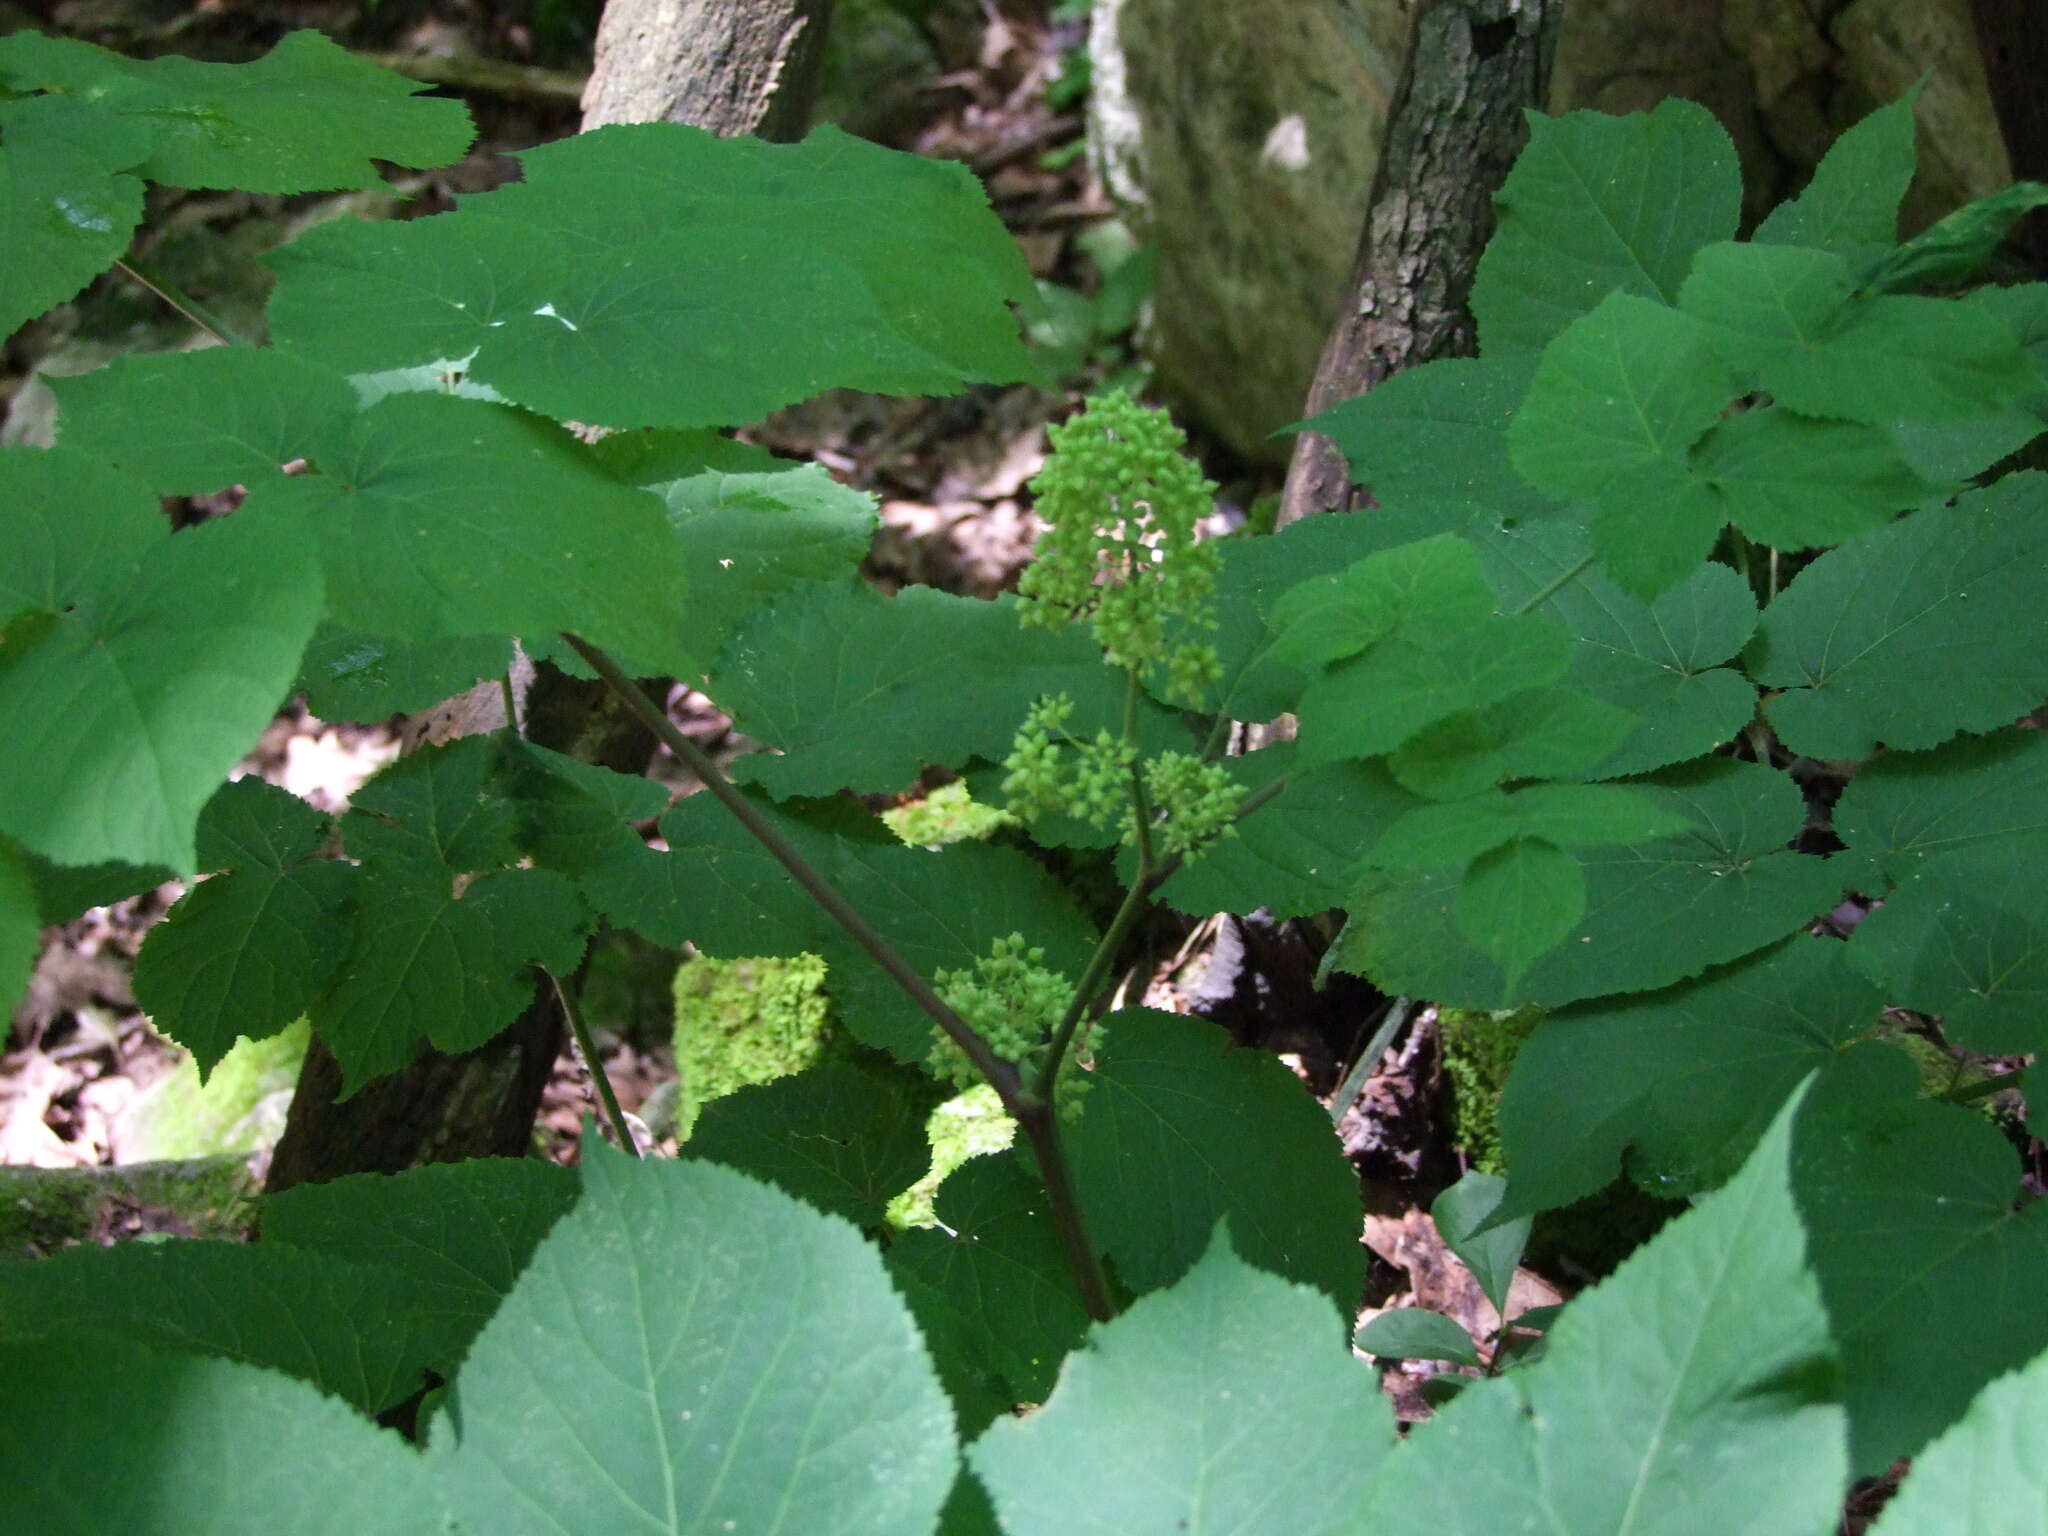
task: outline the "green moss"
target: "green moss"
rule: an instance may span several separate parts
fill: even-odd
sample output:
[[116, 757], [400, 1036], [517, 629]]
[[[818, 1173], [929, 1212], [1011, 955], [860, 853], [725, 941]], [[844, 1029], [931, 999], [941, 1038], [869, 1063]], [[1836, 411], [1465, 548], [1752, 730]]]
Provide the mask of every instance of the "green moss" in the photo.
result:
[[923, 800], [884, 811], [881, 818], [907, 845], [936, 848], [965, 840], [986, 838], [999, 828], [1016, 823], [1008, 812], [974, 801], [965, 782], [956, 781], [931, 791]]
[[193, 1159], [225, 1152], [245, 1152], [275, 1143], [282, 1133], [286, 1112], [310, 1039], [310, 1029], [303, 1018], [275, 1036], [259, 1041], [240, 1040], [201, 1085], [195, 1063], [188, 1057], [172, 1072], [148, 1086], [123, 1112], [115, 1129], [115, 1146], [123, 1162]]
[[1437, 1017], [1445, 1072], [1451, 1086], [1453, 1122], [1458, 1143], [1473, 1166], [1496, 1177], [1506, 1174], [1498, 1124], [1498, 1106], [1516, 1053], [1544, 1013], [1540, 1007], [1528, 1006], [1514, 1011], [1494, 1012], [1442, 1009]]
[[1004, 1113], [993, 1089], [984, 1084], [970, 1089], [939, 1105], [927, 1120], [927, 1132], [933, 1155], [930, 1169], [924, 1177], [890, 1203], [886, 1215], [890, 1225], [899, 1228], [937, 1225], [932, 1203], [942, 1180], [971, 1158], [999, 1151], [1012, 1144], [1016, 1124]]
[[809, 954], [792, 957], [692, 958], [677, 968], [673, 987], [676, 1006], [674, 1044], [678, 1073], [677, 1134], [684, 1139], [704, 1104], [735, 1090], [797, 1072], [820, 1058], [830, 1036], [829, 1006], [823, 990], [826, 972], [824, 960]]
[[238, 1153], [185, 1161], [141, 1163], [127, 1166], [60, 1169], [0, 1166], [0, 1261], [35, 1258], [72, 1243], [159, 1233], [202, 1238], [237, 1239], [246, 1236], [253, 1214], [255, 1187], [246, 1159]]

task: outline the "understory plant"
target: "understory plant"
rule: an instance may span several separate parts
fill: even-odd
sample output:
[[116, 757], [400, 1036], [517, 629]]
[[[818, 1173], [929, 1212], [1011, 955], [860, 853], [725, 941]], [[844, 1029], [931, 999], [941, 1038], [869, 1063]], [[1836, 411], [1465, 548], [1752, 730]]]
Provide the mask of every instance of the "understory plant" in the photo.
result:
[[[2048, 479], [2010, 464], [2042, 430], [2048, 285], [1968, 286], [2042, 188], [2016, 187], [1897, 241], [1913, 156], [1910, 100], [1874, 112], [1744, 241], [1735, 153], [1705, 110], [1675, 100], [1644, 116], [1535, 118], [1472, 295], [1482, 355], [1420, 367], [1324, 417], [1377, 508], [1215, 544], [1192, 536], [1210, 496], [1163, 417], [1112, 395], [1058, 428], [1038, 492], [1051, 530], [1018, 598], [864, 586], [872, 500], [721, 433], [828, 387], [931, 394], [1030, 375], [1014, 310], [1034, 297], [1024, 264], [968, 174], [823, 131], [785, 148], [663, 125], [608, 128], [525, 154], [523, 180], [428, 219], [320, 225], [275, 254], [268, 342], [139, 357], [57, 384], [57, 446], [0, 451], [0, 995], [19, 993], [39, 927], [175, 874], [198, 878], [139, 956], [137, 999], [202, 1066], [307, 1018], [354, 1089], [434, 1046], [472, 1048], [574, 972], [600, 922], [715, 957], [816, 955], [854, 1050], [706, 1105], [680, 1160], [638, 1160], [590, 1134], [580, 1170], [499, 1159], [300, 1187], [265, 1202], [260, 1242], [126, 1244], [0, 1267], [0, 1464], [11, 1509], [34, 1530], [1078, 1532], [1829, 1531], [1850, 1480], [1916, 1458], [1880, 1533], [1978, 1530], [2045, 1497], [2025, 1435], [2048, 1408], [2048, 1238], [2009, 1142], [1894, 1043], [1901, 1009], [1974, 1058], [2025, 1059], [2041, 1046], [2048, 751], [2026, 718], [2048, 693]], [[1368, 1335], [1383, 1353], [1448, 1354], [1483, 1373], [1403, 1437], [1349, 1334], [1364, 1279], [1359, 1188], [1323, 1113], [1284, 1066], [1185, 1016], [1106, 1004], [1132, 927], [1157, 902], [1181, 912], [1349, 913], [1331, 963], [1447, 1009], [1541, 1009], [1499, 1107], [1507, 1180], [1461, 1183], [1437, 1215], [1501, 1303], [1528, 1217], [1626, 1177], [1695, 1205], [1545, 1327], [1481, 1340]], [[255, 66], [144, 63], [24, 33], [0, 41], [5, 326], [65, 299], [128, 247], [146, 180], [277, 192], [370, 183], [372, 159], [433, 165], [468, 144], [462, 113], [302, 32]], [[515, 651], [604, 678], [705, 784], [687, 799], [497, 731], [402, 756], [333, 817], [233, 767], [293, 691], [324, 719], [383, 719], [512, 671]], [[908, 847], [864, 807], [940, 766], [1041, 846], [1109, 853], [1127, 892], [1102, 927], [1015, 841]], [[925, 1171], [936, 1078], [996, 1091], [1019, 1137], [944, 1179], [929, 1227], [895, 1232], [883, 1213]], [[769, 749], [720, 772], [641, 686], [687, 677]], [[173, 534], [158, 500], [234, 487], [236, 510]], [[1227, 757], [1228, 724], [1293, 714], [1295, 739]]]

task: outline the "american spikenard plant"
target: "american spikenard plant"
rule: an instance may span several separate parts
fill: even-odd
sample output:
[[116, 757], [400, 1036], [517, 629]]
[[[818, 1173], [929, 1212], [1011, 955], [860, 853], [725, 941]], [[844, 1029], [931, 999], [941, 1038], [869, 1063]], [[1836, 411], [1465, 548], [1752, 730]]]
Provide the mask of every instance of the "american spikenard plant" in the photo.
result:
[[[527, 154], [523, 181], [407, 224], [327, 223], [276, 253], [269, 344], [140, 357], [58, 383], [58, 445], [0, 450], [0, 990], [20, 991], [38, 927], [177, 873], [200, 878], [142, 948], [137, 997], [202, 1063], [308, 1017], [356, 1087], [413, 1056], [488, 1040], [607, 923], [712, 955], [817, 954], [844, 1025], [865, 1048], [707, 1106], [682, 1159], [634, 1162], [591, 1137], [581, 1170], [496, 1160], [295, 1189], [266, 1203], [261, 1242], [124, 1245], [0, 1267], [0, 1477], [37, 1529], [276, 1529], [286, 1476], [297, 1529], [917, 1532], [1575, 1530], [1828, 1529], [1849, 1477], [1917, 1458], [1882, 1536], [1983, 1526], [1975, 1510], [2038, 1504], [2040, 1469], [1990, 1455], [2048, 1408], [2048, 1230], [1998, 1129], [1923, 1089], [1884, 1012], [1915, 1009], [1946, 1048], [2012, 1059], [2043, 1047], [2048, 750], [2023, 720], [2048, 694], [2048, 480], [2006, 466], [2042, 429], [2048, 286], [1967, 287], [2038, 187], [2003, 192], [1900, 244], [1895, 225], [1914, 157], [1910, 99], [1845, 134], [1805, 190], [1741, 241], [1734, 151], [1700, 108], [1534, 119], [1472, 296], [1482, 355], [1407, 372], [1323, 418], [1379, 507], [1257, 538], [1191, 539], [1210, 496], [1164, 418], [1112, 397], [1060, 428], [1038, 492], [1051, 529], [1021, 601], [862, 585], [873, 502], [719, 432], [830, 386], [931, 394], [1029, 374], [1012, 306], [1032, 303], [1029, 273], [968, 175], [821, 131], [796, 147], [716, 140], [673, 125], [607, 129]], [[1188, 914], [1349, 912], [1330, 964], [1456, 1009], [1541, 1008], [1499, 1109], [1509, 1179], [1447, 1191], [1436, 1215], [1491, 1297], [1505, 1304], [1527, 1216], [1625, 1177], [1697, 1203], [1543, 1334], [1377, 1321], [1365, 1344], [1487, 1372], [1404, 1440], [1344, 1333], [1363, 1281], [1358, 1188], [1324, 1115], [1280, 1064], [1178, 1016], [1102, 1006], [1136, 917], [1156, 902]], [[0, 41], [1, 311], [12, 325], [63, 299], [127, 249], [144, 179], [285, 191], [368, 182], [371, 158], [433, 164], [468, 142], [458, 112], [302, 33], [255, 67], [143, 62], [20, 33]], [[506, 671], [514, 644], [605, 679], [705, 781], [686, 800], [498, 731], [407, 755], [333, 817], [232, 768], [292, 690], [326, 718], [384, 719]], [[843, 792], [898, 791], [932, 764], [1015, 806], [1039, 844], [1114, 849], [1128, 894], [1104, 932], [1016, 845], [907, 848]], [[1023, 1136], [945, 1179], [930, 1229], [889, 1231], [883, 1211], [925, 1168], [924, 1110], [965, 1062], [998, 1089]], [[637, 678], [697, 679], [768, 750], [722, 774], [674, 730]], [[158, 497], [245, 488], [236, 512], [171, 534]], [[1223, 726], [1290, 712], [1297, 740], [1226, 759]], [[371, 1419], [443, 1381], [414, 1447]]]

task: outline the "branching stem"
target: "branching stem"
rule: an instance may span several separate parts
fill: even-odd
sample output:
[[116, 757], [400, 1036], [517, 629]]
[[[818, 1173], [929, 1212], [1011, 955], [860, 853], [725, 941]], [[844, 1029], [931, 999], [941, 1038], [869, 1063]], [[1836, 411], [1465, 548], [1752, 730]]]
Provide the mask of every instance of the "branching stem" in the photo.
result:
[[1030, 1092], [1014, 1065], [999, 1056], [802, 856], [703, 750], [677, 729], [666, 713], [606, 652], [571, 633], [562, 637], [649, 730], [697, 777], [704, 787], [784, 867], [794, 880], [961, 1049], [998, 1095], [1006, 1112], [1016, 1121], [1037, 1160], [1051, 1211], [1086, 1311], [1097, 1320], [1106, 1320], [1114, 1310], [1100, 1259], [1090, 1240], [1067, 1166], [1049, 1098]]

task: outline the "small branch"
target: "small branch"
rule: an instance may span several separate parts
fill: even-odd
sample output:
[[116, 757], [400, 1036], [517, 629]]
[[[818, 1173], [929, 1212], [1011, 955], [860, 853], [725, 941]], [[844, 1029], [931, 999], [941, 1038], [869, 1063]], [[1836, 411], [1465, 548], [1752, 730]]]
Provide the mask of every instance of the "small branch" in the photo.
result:
[[167, 304], [221, 344], [232, 346], [245, 346], [253, 344], [233, 328], [161, 276], [150, 272], [129, 259], [116, 259], [114, 267], [145, 288], [154, 293]]
[[620, 1147], [637, 1160], [642, 1154], [637, 1139], [618, 1101], [572, 989], [557, 975], [543, 967], [542, 972], [552, 984], [614, 1136]]
[[604, 651], [567, 632], [563, 638], [650, 731], [696, 775], [707, 790], [753, 835], [827, 914], [831, 917], [962, 1050], [1004, 1101], [1005, 1109], [1014, 1116], [1022, 1084], [1013, 1065], [994, 1054], [987, 1045], [797, 851], [767, 817], [735, 787], [713, 760], [678, 729], [659, 706]]

